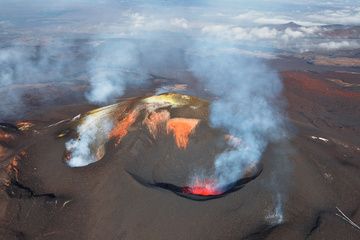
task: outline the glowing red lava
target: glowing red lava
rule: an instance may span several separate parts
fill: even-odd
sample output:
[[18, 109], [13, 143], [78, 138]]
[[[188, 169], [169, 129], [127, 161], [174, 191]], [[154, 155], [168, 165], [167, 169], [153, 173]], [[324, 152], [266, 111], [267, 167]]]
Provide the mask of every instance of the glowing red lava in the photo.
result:
[[194, 182], [193, 182], [191, 186], [185, 187], [183, 189], [183, 193], [202, 196], [214, 196], [222, 194], [223, 192], [216, 188], [216, 181], [212, 179], [202, 179], [196, 178]]

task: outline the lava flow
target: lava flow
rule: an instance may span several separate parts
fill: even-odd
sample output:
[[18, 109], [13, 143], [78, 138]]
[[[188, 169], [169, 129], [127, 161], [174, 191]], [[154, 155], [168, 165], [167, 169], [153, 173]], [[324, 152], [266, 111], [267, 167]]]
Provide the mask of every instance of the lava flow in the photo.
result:
[[222, 194], [223, 192], [219, 190], [216, 186], [216, 181], [212, 179], [202, 179], [196, 178], [192, 184], [191, 185], [191, 186], [184, 187], [182, 190], [183, 193], [188, 194], [203, 196], [216, 196]]

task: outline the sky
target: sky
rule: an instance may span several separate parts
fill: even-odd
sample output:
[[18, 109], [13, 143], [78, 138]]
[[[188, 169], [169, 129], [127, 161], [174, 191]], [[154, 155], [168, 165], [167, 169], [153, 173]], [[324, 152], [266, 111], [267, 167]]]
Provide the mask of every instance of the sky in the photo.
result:
[[[134, 37], [155, 32], [165, 32], [186, 34], [190, 36], [199, 35], [215, 36], [238, 41], [242, 44], [251, 45], [251, 41], [266, 41], [275, 47], [296, 48], [305, 51], [312, 50], [314, 42], [305, 41], [299, 42], [298, 39], [315, 39], [323, 36], [317, 27], [324, 25], [338, 24], [349, 25], [360, 25], [360, 1], [337, 0], [327, 1], [301, 0], [297, 1], [269, 0], [162, 0], [59, 0], [55, 1], [39, 0], [28, 1], [20, 0], [0, 0], [0, 36], [13, 42], [12, 39], [44, 39], [54, 37], [85, 37], [94, 36], [103, 38]], [[358, 36], [357, 39], [339, 39], [316, 43], [316, 48], [358, 48], [360, 44]], [[291, 29], [276, 29], [271, 25], [278, 24], [284, 24], [294, 22], [303, 26], [298, 32]]]
[[0, 26], [11, 28], [45, 28], [50, 27], [55, 31], [60, 29], [65, 32], [78, 31], [91, 31], [90, 26], [96, 24], [108, 24], [109, 28], [126, 24], [132, 18], [130, 12], [158, 18], [183, 18], [194, 23], [215, 22], [219, 23], [224, 22], [238, 25], [249, 24], [269, 24], [284, 23], [290, 21], [305, 25], [334, 24], [360, 24], [360, 1], [339, 0], [335, 1], [321, 1], [305, 0], [295, 1], [273, 0], [211, 0], [156, 0], [137, 0], [133, 1], [125, 0], [94, 0], [90, 1], [80, 0], [59, 0], [55, 1], [37, 0], [30, 1], [18, 0], [0, 0]]

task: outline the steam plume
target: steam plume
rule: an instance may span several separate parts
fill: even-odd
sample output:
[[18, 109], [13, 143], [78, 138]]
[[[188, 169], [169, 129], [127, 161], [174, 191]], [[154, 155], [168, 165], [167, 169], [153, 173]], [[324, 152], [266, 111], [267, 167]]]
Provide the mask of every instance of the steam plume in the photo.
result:
[[139, 57], [140, 53], [134, 42], [121, 40], [115, 41], [107, 41], [96, 47], [94, 55], [88, 64], [89, 68], [91, 90], [89, 92], [86, 96], [89, 101], [95, 103], [106, 103], [124, 94], [125, 88], [129, 85], [136, 85], [144, 83], [145, 77], [140, 70], [140, 61]]
[[68, 165], [72, 167], [82, 167], [90, 164], [98, 160], [99, 156], [104, 150], [104, 143], [108, 137], [108, 134], [111, 130], [113, 123], [108, 119], [104, 118], [100, 118], [96, 116], [89, 115], [85, 118], [83, 123], [79, 125], [77, 131], [79, 136], [78, 139], [72, 139], [66, 143], [66, 148], [71, 154]]
[[233, 48], [232, 43], [218, 40], [214, 40], [202, 39], [197, 42], [188, 54], [188, 60], [190, 69], [212, 94], [219, 97], [212, 103], [211, 108], [210, 122], [215, 127], [219, 127], [227, 129], [231, 135], [241, 139], [242, 143], [217, 156], [215, 163], [215, 176], [218, 180], [218, 188], [225, 190], [233, 183], [242, 177], [249, 168], [256, 166], [259, 162], [263, 152], [270, 141], [275, 140], [282, 136], [283, 132], [281, 128], [282, 122], [280, 111], [276, 106], [274, 102], [282, 90], [282, 85], [280, 80], [277, 75], [257, 59], [242, 56], [227, 50]]
[[57, 84], [69, 81], [75, 81], [74, 76], [81, 71], [82, 62], [74, 50], [74, 41], [53, 40], [43, 41], [34, 40], [30, 42], [16, 42], [10, 45], [0, 46], [0, 94], [2, 98], [0, 105], [1, 118], [12, 117], [20, 117], [27, 104], [24, 100], [24, 96], [30, 92], [36, 91], [36, 99], [40, 104], [52, 102], [52, 96], [48, 96], [45, 88], [40, 88], [38, 84]]
[[283, 223], [284, 219], [283, 208], [283, 202], [282, 197], [280, 193], [277, 193], [276, 195], [275, 202], [275, 206], [273, 210], [273, 212], [269, 213], [266, 217], [270, 224], [274, 225], [278, 225], [282, 223]]

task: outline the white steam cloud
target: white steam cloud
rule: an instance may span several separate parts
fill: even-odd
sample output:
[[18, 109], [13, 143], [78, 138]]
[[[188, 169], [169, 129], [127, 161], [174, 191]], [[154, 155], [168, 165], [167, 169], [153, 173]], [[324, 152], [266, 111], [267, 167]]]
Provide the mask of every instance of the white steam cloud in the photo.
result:
[[266, 220], [268, 220], [271, 225], [278, 225], [283, 223], [284, 221], [283, 204], [282, 197], [280, 193], [277, 193], [275, 200], [275, 206], [273, 210], [266, 216]]
[[356, 49], [360, 48], [360, 42], [358, 41], [349, 41], [346, 40], [342, 41], [332, 41], [320, 43], [318, 46], [321, 49], [332, 51], [342, 49]]
[[39, 86], [45, 86], [45, 84], [52, 85], [69, 81], [73, 84], [78, 80], [73, 77], [81, 70], [83, 63], [74, 51], [74, 41], [68, 41], [56, 40], [40, 41], [36, 40], [27, 42], [16, 42], [10, 45], [0, 46], [0, 94], [2, 98], [0, 105], [0, 118], [19, 116], [27, 105], [25, 98], [29, 92], [36, 92], [35, 100], [41, 103], [49, 103], [53, 100], [52, 97], [47, 95], [47, 89]]
[[64, 72], [74, 71], [75, 65], [75, 56], [71, 52], [72, 43], [63, 41], [50, 41], [46, 42], [36, 42], [32, 44], [15, 44], [11, 46], [0, 48], [0, 86], [4, 86], [12, 84], [29, 83], [34, 83], [55, 81], [64, 76]]
[[104, 145], [108, 137], [108, 133], [111, 131], [113, 124], [109, 119], [103, 118], [99, 118], [95, 115], [96, 116], [88, 115], [78, 127], [77, 132], [79, 137], [77, 139], [73, 139], [67, 142], [65, 146], [67, 150], [70, 154], [70, 158], [67, 162], [69, 166], [74, 167], [81, 167], [86, 166], [99, 160], [103, 155], [105, 150]]
[[136, 85], [144, 83], [145, 77], [137, 70], [141, 69], [139, 57], [140, 53], [134, 42], [117, 40], [118, 41], [108, 41], [97, 46], [93, 57], [89, 63], [90, 82], [91, 88], [90, 92], [86, 96], [89, 101], [95, 103], [106, 103], [115, 98], [123, 95], [125, 90], [128, 85]]
[[190, 69], [195, 75], [206, 87], [213, 94], [220, 97], [211, 104], [211, 113], [210, 118], [211, 124], [215, 127], [225, 128], [234, 136], [241, 139], [242, 144], [235, 146], [231, 149], [219, 155], [215, 162], [215, 176], [218, 180], [218, 188], [225, 190], [242, 177], [246, 171], [255, 166], [259, 163], [263, 152], [270, 141], [278, 139], [283, 136], [284, 132], [282, 129], [282, 115], [275, 102], [277, 99], [282, 89], [282, 84], [276, 73], [267, 68], [262, 62], [257, 59], [245, 57], [228, 51], [222, 51], [233, 43], [219, 40], [211, 40], [201, 40], [196, 44], [189, 55], [189, 59]]

